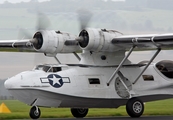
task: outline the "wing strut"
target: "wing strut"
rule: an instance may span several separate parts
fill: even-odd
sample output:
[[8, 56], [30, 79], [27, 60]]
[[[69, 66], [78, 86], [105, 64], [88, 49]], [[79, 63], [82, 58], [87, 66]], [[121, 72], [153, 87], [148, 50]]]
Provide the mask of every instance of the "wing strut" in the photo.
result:
[[77, 53], [75, 52], [73, 52], [73, 53], [78, 60], [80, 61], [81, 59]]
[[107, 85], [108, 87], [110, 83], [118, 72], [120, 68], [121, 68], [124, 63], [128, 58], [132, 52], [133, 50], [136, 46], [134, 44], [129, 51], [128, 53], [123, 59], [114, 72], [110, 78], [107, 83]]
[[156, 52], [153, 56], [145, 67], [141, 72], [134, 82], [132, 83], [134, 84], [138, 81], [141, 76], [145, 71], [151, 63], [159, 53], [161, 50], [161, 48], [158, 48]]
[[54, 56], [55, 59], [60, 65], [61, 63], [57, 57], [58, 56]]

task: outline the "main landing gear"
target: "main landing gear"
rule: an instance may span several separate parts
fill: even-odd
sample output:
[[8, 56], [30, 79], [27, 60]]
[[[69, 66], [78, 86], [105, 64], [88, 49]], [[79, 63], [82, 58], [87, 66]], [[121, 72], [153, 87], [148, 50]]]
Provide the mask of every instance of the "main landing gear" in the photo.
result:
[[[134, 98], [129, 99], [126, 104], [126, 110], [129, 116], [133, 118], [135, 118], [139, 117], [143, 114], [144, 110], [144, 105], [142, 101], [138, 98], [134, 97]], [[71, 112], [74, 117], [78, 118], [82, 118], [86, 116], [88, 112], [88, 108], [71, 108]]]
[[74, 117], [78, 118], [82, 118], [86, 116], [88, 112], [88, 108], [71, 108], [71, 112]]
[[[138, 98], [134, 97], [134, 98], [129, 99], [127, 103], [126, 104], [126, 110], [129, 116], [133, 118], [135, 118], [139, 117], [143, 114], [144, 110], [144, 105], [142, 101]], [[88, 108], [71, 108], [71, 112], [74, 117], [78, 118], [82, 118], [86, 116], [88, 112]]]
[[142, 101], [138, 98], [132, 98], [130, 99], [129, 99], [126, 105], [126, 110], [129, 116], [131, 116], [133, 118], [140, 117], [143, 113], [144, 109], [144, 105]]

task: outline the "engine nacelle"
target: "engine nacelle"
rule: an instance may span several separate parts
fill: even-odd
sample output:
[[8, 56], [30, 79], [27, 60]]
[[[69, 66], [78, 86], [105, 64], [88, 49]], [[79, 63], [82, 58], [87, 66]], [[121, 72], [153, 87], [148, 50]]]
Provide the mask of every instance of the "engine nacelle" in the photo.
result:
[[73, 40], [77, 37], [76, 36], [71, 34], [58, 31], [48, 30], [42, 30], [44, 31], [40, 31], [36, 32], [34, 36], [33, 35], [33, 40], [34, 38], [36, 42], [33, 43], [33, 45], [36, 51], [46, 53], [44, 54], [50, 56], [54, 56], [58, 53], [69, 53], [74, 52], [80, 49], [78, 46], [70, 46], [70, 47], [65, 45], [64, 42], [67, 40]]
[[118, 36], [123, 35], [117, 31], [112, 30], [100, 29], [88, 28], [86, 29], [81, 31], [79, 35], [78, 42], [79, 40], [79, 45], [81, 48], [81, 49], [89, 51], [104, 52], [113, 52], [118, 50], [120, 49], [122, 49], [116, 46], [111, 43], [112, 39]]

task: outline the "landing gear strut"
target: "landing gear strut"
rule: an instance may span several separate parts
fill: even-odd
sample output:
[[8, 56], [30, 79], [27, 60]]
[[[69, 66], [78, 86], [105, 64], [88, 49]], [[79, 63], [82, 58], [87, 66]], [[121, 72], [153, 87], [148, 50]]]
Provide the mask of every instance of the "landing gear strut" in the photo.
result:
[[71, 112], [74, 117], [78, 118], [82, 118], [86, 116], [88, 112], [88, 109], [86, 108], [71, 108]]
[[129, 99], [126, 105], [126, 110], [129, 116], [134, 117], [132, 118], [140, 117], [143, 113], [144, 109], [144, 105], [142, 101], [138, 98], [132, 98], [130, 99]]
[[38, 119], [40, 117], [41, 113], [40, 109], [36, 106], [34, 106], [30, 109], [30, 113], [29, 114], [32, 119]]

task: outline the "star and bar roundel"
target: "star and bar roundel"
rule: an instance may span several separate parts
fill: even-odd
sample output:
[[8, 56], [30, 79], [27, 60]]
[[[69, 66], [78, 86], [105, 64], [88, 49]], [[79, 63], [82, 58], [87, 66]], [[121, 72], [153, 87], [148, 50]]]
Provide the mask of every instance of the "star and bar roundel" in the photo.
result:
[[41, 83], [49, 83], [52, 87], [56, 88], [59, 88], [63, 86], [65, 82], [66, 83], [70, 83], [70, 81], [69, 77], [62, 77], [59, 75], [55, 74], [51, 74], [49, 75], [45, 78], [44, 76], [44, 78], [40, 78]]

